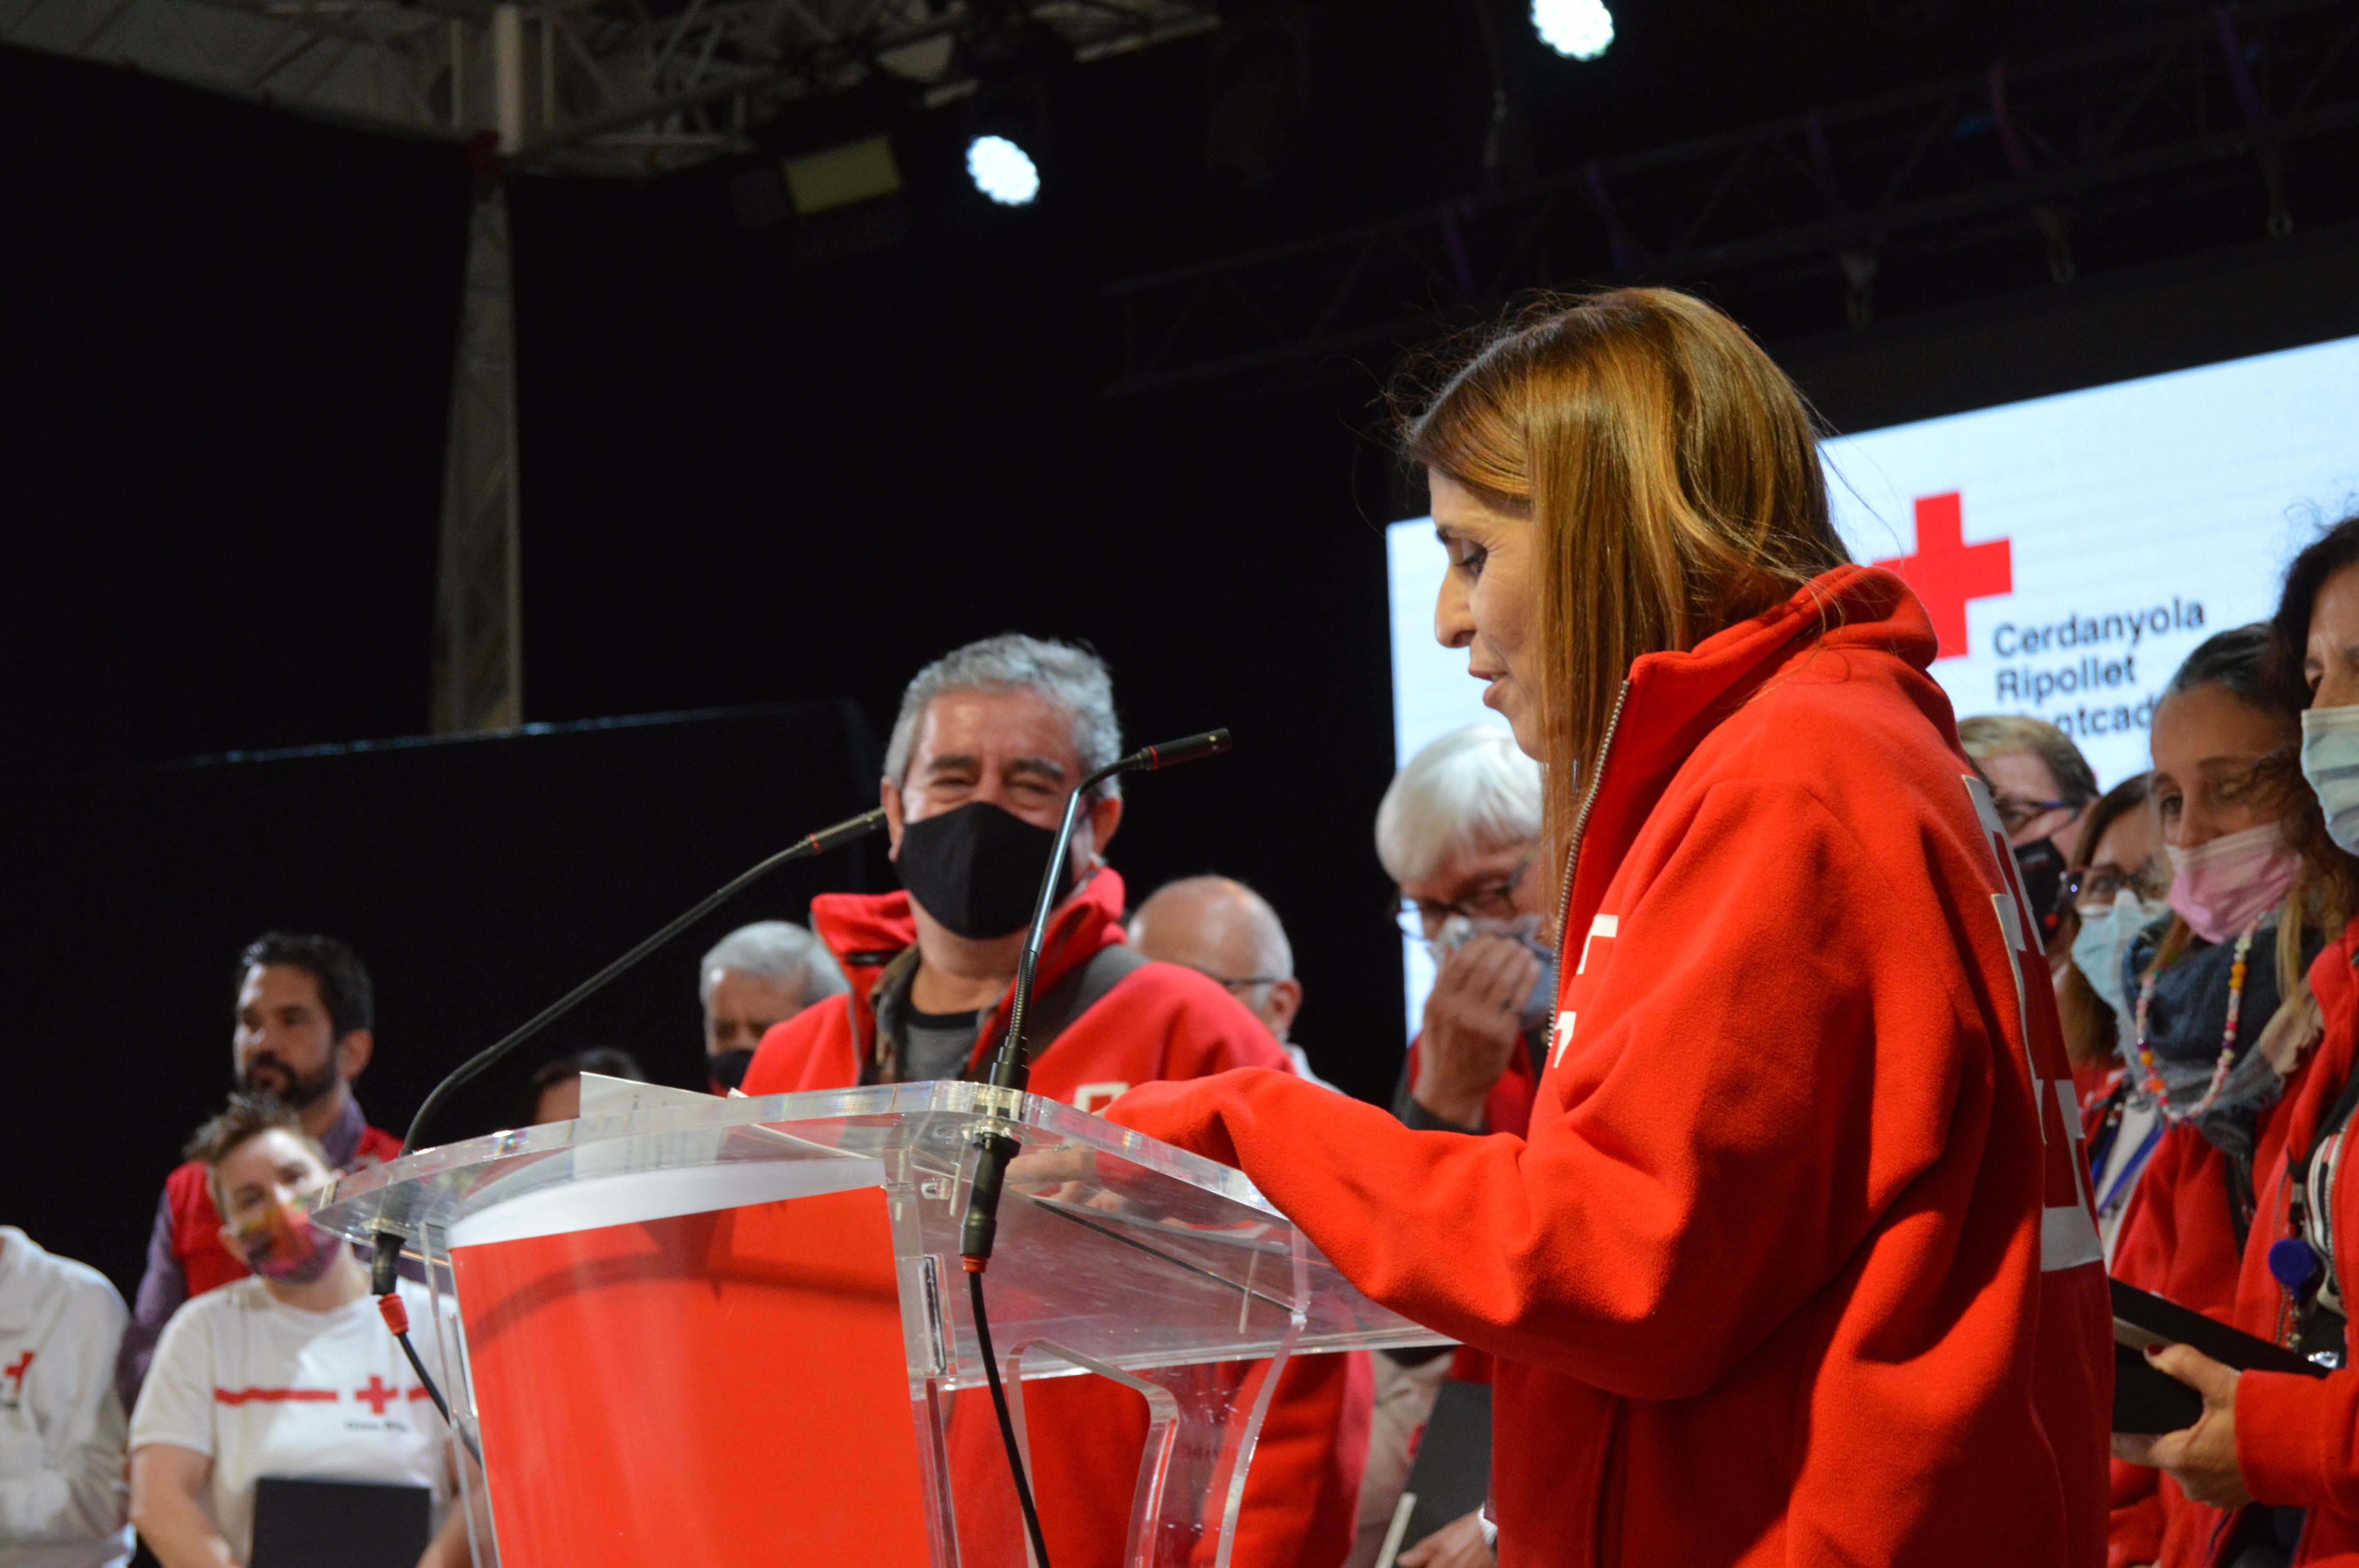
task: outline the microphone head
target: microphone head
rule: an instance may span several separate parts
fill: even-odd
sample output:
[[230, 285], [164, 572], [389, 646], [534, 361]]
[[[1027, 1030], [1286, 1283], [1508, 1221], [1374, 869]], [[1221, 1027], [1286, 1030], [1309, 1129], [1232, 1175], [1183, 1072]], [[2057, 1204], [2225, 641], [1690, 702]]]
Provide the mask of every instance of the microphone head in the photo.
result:
[[1231, 733], [1225, 728], [1194, 735], [1174, 741], [1142, 748], [1143, 771], [1156, 771], [1231, 751], [1233, 744]]

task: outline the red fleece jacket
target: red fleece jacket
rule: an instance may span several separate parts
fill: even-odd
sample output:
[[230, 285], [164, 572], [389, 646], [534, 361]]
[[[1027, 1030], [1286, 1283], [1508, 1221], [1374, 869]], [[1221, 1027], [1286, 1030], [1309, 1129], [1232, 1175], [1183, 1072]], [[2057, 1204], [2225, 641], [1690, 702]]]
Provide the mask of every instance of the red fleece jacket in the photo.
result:
[[[1233, 1562], [1241, 1568], [1336, 1568], [1349, 1552], [1373, 1400], [1373, 1374], [1364, 1354], [1300, 1357], [1283, 1371], [1249, 1469]], [[1259, 1021], [1218, 983], [1190, 968], [1155, 961], [1132, 971], [1069, 1025], [1031, 1064], [1030, 1092], [1097, 1111], [1134, 1085], [1255, 1066], [1292, 1073], [1284, 1053]], [[1117, 1568], [1122, 1563], [1135, 1484], [1147, 1433], [1146, 1401], [1131, 1391], [1096, 1379], [1061, 1379], [1027, 1386], [1025, 1399], [1037, 1497], [1051, 1560], [1060, 1568]], [[875, 1017], [870, 991], [882, 968], [916, 940], [906, 893], [821, 896], [811, 902], [811, 923], [852, 979], [853, 989], [776, 1026], [765, 1035], [742, 1087], [748, 1096], [840, 1088], [858, 1084], [875, 1050]], [[952, 1419], [951, 1447], [962, 1533], [984, 1562], [1022, 1562], [1021, 1526], [988, 1400], [962, 1396]], [[1125, 891], [1118, 874], [1101, 869], [1052, 916], [1035, 994], [1043, 995], [1103, 948], [1121, 942]], [[1013, 988], [979, 1036], [972, 1064], [980, 1066], [1005, 1034]], [[1258, 1364], [1226, 1374], [1243, 1379], [1235, 1408], [1251, 1408]]]
[[[2294, 1564], [2359, 1566], [2359, 1370], [2344, 1369], [2321, 1379], [2287, 1374], [2246, 1371], [2238, 1379], [2235, 1404], [2236, 1460], [2247, 1488], [2260, 1502], [2310, 1510]], [[2359, 959], [2359, 920], [2313, 961], [2308, 976], [2325, 1022], [2324, 1036], [2278, 1108], [2275, 1161], [2258, 1187], [2258, 1209], [2238, 1276], [2234, 1323], [2250, 1334], [2283, 1342], [2288, 1330], [2287, 1293], [2267, 1270], [2269, 1246], [2292, 1234], [2288, 1167], [2308, 1151], [2318, 1128], [2342, 1093], [2359, 1055], [2359, 987], [2353, 968]], [[2346, 1159], [2329, 1196], [2338, 1283], [2345, 1302], [2359, 1301], [2359, 1190]], [[2185, 1539], [2185, 1553], [2160, 1559], [2173, 1565], [2211, 1562], [2209, 1527], [2222, 1519], [2218, 1511], [2182, 1502], [2181, 1509], [2206, 1530], [2174, 1529], [2166, 1550]]]
[[1923, 611], [1889, 573], [1846, 567], [1761, 617], [1632, 666], [1571, 872], [1558, 1022], [1527, 1138], [1421, 1132], [1267, 1071], [1133, 1090], [1113, 1119], [1241, 1168], [1372, 1298], [1495, 1355], [1494, 1498], [1503, 1564], [2094, 1565], [2104, 1556], [2111, 1320], [2051, 987], [1995, 810], [1957, 750], [1950, 705], [1926, 673], [1936, 645]]
[[[2233, 1321], [2242, 1258], [2231, 1221], [2227, 1158], [2191, 1127], [2181, 1125], [2165, 1131], [2134, 1190], [2116, 1245], [2113, 1274], [2129, 1283], [2221, 1319]], [[2108, 1557], [2113, 1568], [2156, 1563], [2189, 1563], [2204, 1561], [2219, 1511], [2190, 1504], [2171, 1479], [2152, 1468], [2114, 1461]], [[2256, 1118], [2255, 1187], [2277, 1162], [2285, 1142], [2286, 1109], [2310, 1075], [2307, 1064], [2298, 1066], [2283, 1098]]]

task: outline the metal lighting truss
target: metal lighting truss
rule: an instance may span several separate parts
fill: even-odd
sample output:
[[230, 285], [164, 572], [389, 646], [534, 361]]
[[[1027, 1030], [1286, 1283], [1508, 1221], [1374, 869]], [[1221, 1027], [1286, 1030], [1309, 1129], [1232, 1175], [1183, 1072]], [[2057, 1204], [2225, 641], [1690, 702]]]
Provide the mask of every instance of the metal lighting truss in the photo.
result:
[[461, 140], [492, 137], [504, 163], [577, 173], [633, 176], [664, 171], [747, 146], [746, 130], [796, 101], [846, 88], [881, 70], [954, 97], [966, 83], [959, 39], [1024, 25], [1063, 41], [1082, 62], [1204, 30], [1217, 20], [1207, 0], [1042, 0], [983, 7], [983, 0], [0, 0], [0, 41], [117, 64], [369, 128]]
[[2077, 209], [2181, 201], [2242, 187], [2272, 235], [2291, 232], [2288, 168], [2340, 159], [2345, 189], [2359, 145], [2359, 0], [2279, 0], [2229, 8], [2030, 65], [1996, 64], [1973, 77], [1584, 167], [1507, 189], [1454, 199], [1334, 233], [1117, 282], [1106, 292], [1121, 320], [1122, 370], [1110, 390], [1124, 395], [1300, 373], [1328, 356], [1374, 351], [1432, 336], [1437, 315], [1491, 306], [1519, 290], [1582, 278], [1712, 283], [1726, 294], [1803, 287], [1841, 292], [1852, 324], [1867, 324], [1879, 268], [1886, 258], [1928, 258], [2010, 227], [2042, 243], [2056, 283], [2074, 276], [2071, 218]]
[[[1217, 17], [1195, 0], [0, 0], [0, 41], [144, 70], [360, 128], [473, 144], [506, 168], [609, 176], [652, 175], [751, 146], [747, 131], [804, 99], [850, 88], [880, 71], [924, 86], [929, 103], [951, 101], [975, 85], [960, 42], [1013, 29], [1065, 47], [1082, 62], [1208, 29]], [[430, 708], [438, 734], [504, 730], [523, 723], [519, 528], [511, 262], [505, 189], [485, 177], [473, 214], [446, 458]]]

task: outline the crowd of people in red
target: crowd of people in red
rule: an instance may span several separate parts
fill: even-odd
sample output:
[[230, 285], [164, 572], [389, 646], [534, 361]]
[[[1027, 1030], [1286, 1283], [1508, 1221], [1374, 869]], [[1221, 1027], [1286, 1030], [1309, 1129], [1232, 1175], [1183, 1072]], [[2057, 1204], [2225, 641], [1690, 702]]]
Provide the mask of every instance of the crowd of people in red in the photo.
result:
[[[1125, 812], [1116, 783], [1097, 785], [1062, 865], [1052, 831], [1081, 779], [1121, 752], [1109, 671], [1088, 648], [1007, 634], [953, 650], [908, 684], [880, 787], [902, 892], [814, 900], [808, 929], [769, 921], [731, 935], [700, 966], [710, 1088], [757, 1096], [977, 1075], [1001, 1044], [1035, 889], [1057, 887], [1039, 975], [1030, 1088], [1242, 1169], [1367, 1295], [1457, 1340], [1457, 1352], [1299, 1357], [1276, 1379], [1229, 1561], [1256, 1568], [1854, 1563], [2224, 1568], [2359, 1563], [2359, 1370], [2344, 1368], [2347, 1295], [2359, 1288], [2359, 1196], [2343, 1191], [2359, 1046], [2359, 516], [2325, 528], [2291, 563], [2276, 615], [2195, 647], [2153, 709], [2150, 770], [2105, 788], [2060, 731], [2026, 716], [1953, 719], [1925, 611], [1896, 576], [1853, 564], [1833, 529], [1809, 407], [1741, 330], [1690, 296], [1626, 289], [1523, 313], [1418, 386], [1400, 425], [1451, 559], [1435, 621], [1505, 722], [1438, 740], [1399, 771], [1375, 820], [1375, 847], [1436, 974], [1391, 1107], [1362, 1104], [1318, 1080], [1291, 1031], [1305, 998], [1277, 914], [1241, 882], [1192, 877], [1132, 907], [1106, 853]], [[132, 1311], [101, 1276], [0, 1227], [0, 1568], [114, 1568], [142, 1541], [168, 1568], [249, 1563], [258, 1485], [291, 1476], [396, 1484], [420, 1494], [424, 1568], [471, 1563], [467, 1464], [375, 1320], [360, 1260], [303, 1212], [331, 1175], [397, 1152], [352, 1096], [375, 1046], [367, 971], [331, 938], [270, 935], [236, 965], [235, 1092], [165, 1186]], [[1088, 1379], [1027, 1394], [1040, 1515], [1059, 1568], [1121, 1563], [1144, 1417]], [[1413, 1542], [1397, 1508], [1429, 1412], [1450, 1383], [1490, 1390], [1489, 1501]], [[2244, 1370], [2182, 1342], [2115, 1349], [2124, 1286], [2190, 1308], [2297, 1358]], [[577, 1115], [582, 1070], [636, 1076], [611, 1051], [557, 1062], [534, 1080], [523, 1120]], [[2124, 1430], [2116, 1373], [2190, 1390], [2178, 1430]], [[1016, 1518], [960, 1513], [977, 1560], [1021, 1554]], [[951, 1466], [1004, 1462], [984, 1409]]]

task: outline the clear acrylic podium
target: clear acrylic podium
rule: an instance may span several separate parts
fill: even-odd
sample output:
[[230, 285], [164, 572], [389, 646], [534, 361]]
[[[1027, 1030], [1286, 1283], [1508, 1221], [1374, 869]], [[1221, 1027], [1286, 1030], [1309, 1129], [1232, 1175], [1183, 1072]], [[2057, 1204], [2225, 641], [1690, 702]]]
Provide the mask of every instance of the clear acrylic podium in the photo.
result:
[[[740, 1568], [757, 1563], [864, 1564], [865, 1568], [1021, 1568], [1028, 1558], [978, 1354], [958, 1243], [976, 1122], [995, 1090], [972, 1083], [936, 1082], [731, 1100], [653, 1093], [675, 1103], [475, 1139], [342, 1177], [315, 1217], [354, 1240], [390, 1225], [426, 1269], [441, 1352], [454, 1417], [482, 1454], [482, 1473], [462, 1466], [479, 1568]], [[1226, 1568], [1247, 1472], [1282, 1367], [1314, 1353], [1443, 1342], [1359, 1294], [1239, 1173], [1049, 1100], [1022, 1096], [1013, 1112], [1024, 1150], [1010, 1175], [986, 1288], [990, 1326], [1058, 1568]], [[1082, 1552], [1061, 1549], [1059, 1522], [1101, 1519]]]

